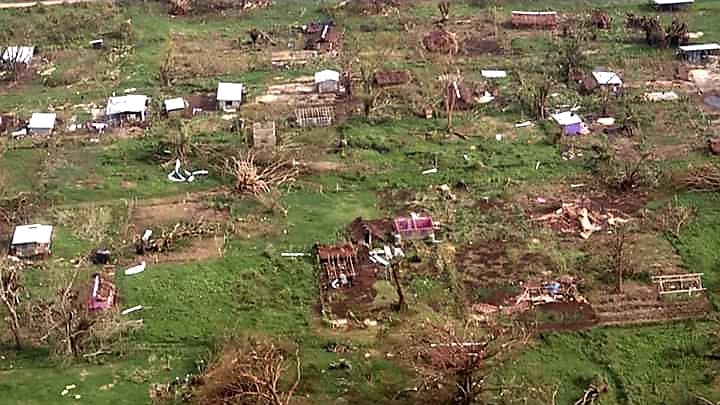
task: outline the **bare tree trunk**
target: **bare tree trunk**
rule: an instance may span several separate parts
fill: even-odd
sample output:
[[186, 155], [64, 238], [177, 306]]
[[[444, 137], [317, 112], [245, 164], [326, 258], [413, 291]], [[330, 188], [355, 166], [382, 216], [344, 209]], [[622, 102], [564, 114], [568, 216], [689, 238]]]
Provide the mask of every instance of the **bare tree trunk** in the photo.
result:
[[393, 264], [395, 265], [391, 265], [391, 271], [394, 283], [398, 297], [397, 310], [400, 311], [406, 309], [407, 305], [405, 301], [404, 291], [400, 282], [397, 268], [398, 264]]

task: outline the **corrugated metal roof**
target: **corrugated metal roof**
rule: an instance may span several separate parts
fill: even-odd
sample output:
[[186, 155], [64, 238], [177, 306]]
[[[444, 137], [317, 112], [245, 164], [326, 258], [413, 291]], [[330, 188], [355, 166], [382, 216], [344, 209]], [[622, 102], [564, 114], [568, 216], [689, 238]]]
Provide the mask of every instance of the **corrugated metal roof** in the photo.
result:
[[603, 85], [622, 85], [623, 83], [622, 79], [614, 72], [603, 72], [599, 71], [597, 72], [592, 72], [593, 77], [594, 77], [598, 84]]
[[16, 226], [12, 241], [12, 245], [19, 245], [36, 243], [39, 244], [49, 244], [51, 240], [53, 231], [53, 226], [49, 225], [35, 224], [31, 225]]
[[31, 46], [10, 46], [5, 49], [2, 56], [2, 60], [8, 62], [16, 62], [28, 64], [33, 60], [35, 47]]
[[340, 81], [340, 73], [336, 71], [332, 70], [324, 70], [319, 72], [315, 73], [314, 80], [316, 84], [322, 83], [328, 81]]
[[552, 117], [560, 126], [566, 126], [570, 125], [579, 124], [583, 122], [581, 117], [575, 113], [571, 111], [561, 113], [553, 114]]
[[711, 50], [720, 50], [720, 45], [716, 43], [710, 43], [706, 44], [700, 44], [680, 46], [679, 49], [684, 52], [706, 51]]
[[164, 101], [165, 110], [168, 111], [184, 110], [186, 106], [185, 104], [185, 100], [182, 98], [172, 98], [174, 99], [169, 99]]
[[694, 3], [694, 0], [653, 0], [654, 4], [657, 5], [665, 5], [684, 4], [689, 4]]
[[219, 82], [218, 87], [216, 99], [219, 101], [242, 101], [243, 94], [244, 88], [243, 84], [239, 83], [231, 83]]
[[33, 113], [29, 121], [28, 129], [53, 129], [55, 125], [56, 117], [56, 113]]
[[111, 115], [127, 113], [144, 113], [147, 109], [148, 97], [143, 95], [128, 95], [124, 96], [110, 97], [106, 109], [106, 114]]

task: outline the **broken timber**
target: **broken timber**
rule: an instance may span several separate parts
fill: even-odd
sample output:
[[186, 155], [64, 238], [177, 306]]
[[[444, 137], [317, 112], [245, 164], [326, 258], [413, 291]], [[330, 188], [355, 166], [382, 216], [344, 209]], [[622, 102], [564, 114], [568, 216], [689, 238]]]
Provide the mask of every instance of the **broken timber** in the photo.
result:
[[682, 274], [674, 275], [656, 276], [652, 277], [652, 281], [658, 285], [658, 291], [659, 295], [677, 294], [684, 293], [691, 295], [697, 292], [701, 292], [706, 290], [702, 285], [702, 279], [703, 273], [695, 273], [691, 274]]

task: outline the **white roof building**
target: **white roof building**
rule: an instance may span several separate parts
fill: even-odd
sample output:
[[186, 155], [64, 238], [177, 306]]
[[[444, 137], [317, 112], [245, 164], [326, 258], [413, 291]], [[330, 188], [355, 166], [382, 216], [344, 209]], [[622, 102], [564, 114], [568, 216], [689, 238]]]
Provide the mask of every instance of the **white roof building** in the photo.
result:
[[232, 83], [220, 82], [218, 85], [216, 100], [220, 101], [241, 102], [243, 97], [244, 85], [240, 83]]
[[35, 47], [31, 46], [10, 46], [5, 49], [2, 55], [2, 61], [7, 62], [12, 62], [28, 64], [33, 60]]
[[35, 129], [36, 130], [40, 129], [43, 130], [51, 130], [54, 128], [56, 119], [56, 113], [33, 113], [29, 121], [28, 128], [31, 130]]
[[714, 43], [710, 43], [706, 44], [702, 44], [690, 45], [680, 46], [679, 49], [684, 52], [710, 51], [720, 50], [720, 44]]
[[598, 71], [596, 72], [592, 72], [592, 74], [597, 83], [600, 85], [619, 86], [623, 85], [623, 81], [616, 73], [612, 72], [606, 72]]
[[14, 233], [13, 238], [11, 243], [14, 247], [16, 245], [37, 244], [50, 244], [52, 238], [53, 226], [47, 225], [34, 224], [32, 225], [25, 225], [16, 227]]
[[174, 98], [172, 99], [168, 99], [164, 101], [164, 106], [166, 111], [170, 112], [171, 111], [184, 110], [186, 106], [185, 101], [183, 98]]
[[336, 71], [332, 70], [325, 70], [315, 73], [314, 78], [315, 85], [323, 82], [332, 81], [336, 82], [340, 80], [340, 73]]
[[124, 96], [109, 97], [106, 109], [106, 115], [110, 116], [118, 114], [137, 113], [144, 115], [147, 110], [147, 106], [149, 99], [147, 96], [141, 95], [128, 95]]
[[571, 111], [561, 112], [563, 113], [553, 114], [551, 117], [561, 126], [566, 126], [579, 124], [583, 122], [582, 118], [577, 114]]

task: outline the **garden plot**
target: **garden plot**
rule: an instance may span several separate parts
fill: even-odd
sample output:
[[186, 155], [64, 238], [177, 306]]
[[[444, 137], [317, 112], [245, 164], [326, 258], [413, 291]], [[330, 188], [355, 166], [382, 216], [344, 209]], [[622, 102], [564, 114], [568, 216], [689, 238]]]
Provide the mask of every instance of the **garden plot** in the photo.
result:
[[173, 199], [153, 200], [147, 203], [130, 207], [129, 220], [126, 233], [127, 239], [133, 241], [137, 257], [132, 259], [150, 262], [182, 262], [221, 257], [225, 241], [225, 227], [229, 217], [228, 212], [211, 208], [205, 200], [213, 197], [206, 195], [196, 195], [188, 199]]

